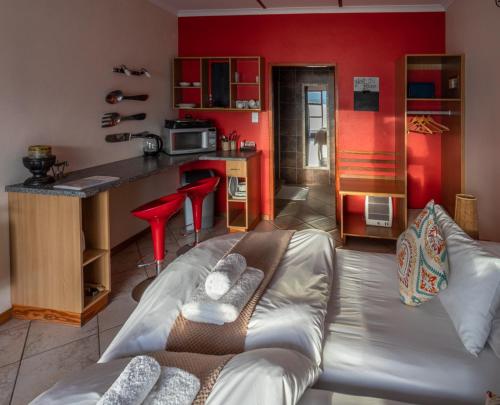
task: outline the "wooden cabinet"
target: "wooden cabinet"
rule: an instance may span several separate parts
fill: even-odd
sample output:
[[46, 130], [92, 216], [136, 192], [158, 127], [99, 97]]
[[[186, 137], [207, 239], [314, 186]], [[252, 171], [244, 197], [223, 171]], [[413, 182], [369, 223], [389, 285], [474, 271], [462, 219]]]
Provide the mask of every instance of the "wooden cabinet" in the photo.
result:
[[[245, 57], [182, 57], [174, 58], [173, 67], [172, 87], [174, 108], [179, 109], [238, 111], [261, 111], [263, 107], [263, 61], [261, 57], [249, 56]], [[255, 105], [239, 108], [242, 101], [243, 105], [250, 100], [255, 101]]]
[[[417, 116], [430, 116], [438, 122], [446, 126], [450, 130], [439, 134], [430, 134], [425, 136], [440, 137], [441, 147], [441, 202], [450, 214], [455, 212], [455, 195], [464, 192], [464, 132], [465, 100], [464, 96], [465, 82], [464, 55], [440, 54], [433, 55], [425, 54], [411, 54], [403, 57], [399, 64], [398, 72], [401, 83], [397, 100], [398, 113], [396, 119], [396, 130], [401, 134], [405, 135], [409, 133], [408, 123], [411, 118]], [[423, 83], [430, 83], [434, 88], [434, 96], [425, 98], [410, 97], [407, 86], [411, 83]]]
[[[10, 192], [9, 197], [9, 205], [11, 269], [11, 284], [13, 311], [13, 317], [24, 319], [39, 319], [81, 326], [107, 305], [111, 285], [110, 274], [110, 245], [108, 192], [103, 192], [88, 198]], [[84, 292], [85, 286], [90, 284], [97, 285], [103, 290], [96, 295], [86, 296]]]
[[[441, 195], [442, 203], [449, 213], [454, 213], [455, 195], [464, 191], [464, 55], [432, 54], [415, 54], [404, 56], [398, 61], [396, 69], [395, 142], [394, 150], [376, 151], [353, 151], [341, 150], [337, 152], [338, 187], [340, 200], [341, 237], [354, 236], [388, 239], [396, 239], [407, 226], [407, 202], [408, 174], [407, 151], [409, 127], [408, 122], [413, 116], [431, 116], [450, 129], [446, 132], [426, 135], [441, 138]], [[370, 195], [392, 197], [394, 201], [394, 216], [392, 228], [366, 226], [364, 215], [349, 212], [347, 205], [350, 197]], [[420, 97], [409, 93], [409, 83], [417, 83], [434, 89], [432, 96]]]
[[[260, 154], [257, 154], [245, 160], [228, 160], [226, 164], [227, 188], [227, 226], [230, 232], [244, 232], [249, 230], [256, 226], [261, 219], [260, 202]], [[244, 185], [245, 193], [240, 193], [237, 197], [230, 192], [231, 183], [235, 183], [235, 178], [240, 186]]]

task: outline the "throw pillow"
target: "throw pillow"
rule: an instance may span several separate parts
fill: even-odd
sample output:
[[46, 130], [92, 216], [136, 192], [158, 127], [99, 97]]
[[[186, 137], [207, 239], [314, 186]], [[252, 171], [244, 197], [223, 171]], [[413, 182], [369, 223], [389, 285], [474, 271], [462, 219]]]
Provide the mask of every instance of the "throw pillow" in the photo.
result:
[[441, 207], [437, 206], [437, 218], [446, 240], [451, 270], [449, 288], [438, 297], [450, 317], [465, 348], [473, 355], [478, 355], [484, 347], [492, 328], [492, 324], [500, 304], [500, 259], [482, 247], [480, 243], [470, 238]]
[[434, 201], [431, 200], [417, 217], [413, 223], [398, 239], [397, 254], [400, 295], [401, 301], [407, 305], [417, 306], [431, 299], [447, 286], [448, 276], [448, 262], [446, 246], [441, 230], [437, 222], [434, 206]]

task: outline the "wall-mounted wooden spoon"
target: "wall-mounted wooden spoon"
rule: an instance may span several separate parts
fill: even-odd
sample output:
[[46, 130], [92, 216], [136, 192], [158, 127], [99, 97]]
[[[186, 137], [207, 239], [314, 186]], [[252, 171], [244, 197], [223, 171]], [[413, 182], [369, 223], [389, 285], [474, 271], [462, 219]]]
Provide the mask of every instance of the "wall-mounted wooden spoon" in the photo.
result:
[[106, 102], [110, 104], [116, 104], [124, 100], [146, 101], [148, 99], [148, 95], [145, 95], [125, 96], [121, 90], [117, 90], [110, 92], [106, 97]]

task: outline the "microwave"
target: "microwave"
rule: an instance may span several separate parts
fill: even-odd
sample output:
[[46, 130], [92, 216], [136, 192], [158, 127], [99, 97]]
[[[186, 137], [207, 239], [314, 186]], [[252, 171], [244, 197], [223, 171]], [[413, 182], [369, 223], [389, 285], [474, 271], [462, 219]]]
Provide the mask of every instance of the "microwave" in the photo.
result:
[[216, 144], [217, 136], [216, 129], [211, 125], [210, 121], [198, 120], [177, 120], [173, 121], [167, 121], [162, 136], [164, 144], [164, 150], [167, 154], [172, 155], [186, 154], [207, 152], [216, 151]]

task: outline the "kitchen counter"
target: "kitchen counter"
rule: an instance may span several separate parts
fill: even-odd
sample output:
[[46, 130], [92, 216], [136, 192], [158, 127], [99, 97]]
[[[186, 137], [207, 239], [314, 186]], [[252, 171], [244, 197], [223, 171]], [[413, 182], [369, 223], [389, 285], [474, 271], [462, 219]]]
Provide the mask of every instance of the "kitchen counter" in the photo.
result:
[[[68, 173], [64, 178], [50, 185], [44, 186], [34, 186], [24, 185], [23, 183], [6, 186], [5, 191], [9, 192], [54, 195], [69, 196], [83, 198], [90, 197], [107, 190], [118, 187], [124, 184], [164, 172], [173, 168], [176, 168], [184, 164], [200, 160], [223, 160], [227, 161], [242, 160], [246, 160], [261, 152], [237, 152], [233, 151], [227, 152], [217, 152], [171, 156], [162, 153], [157, 157], [145, 157], [141, 156], [83, 169]], [[88, 177], [90, 176], [108, 176], [119, 177], [119, 180], [83, 190], [77, 190], [57, 189], [52, 186]]]

